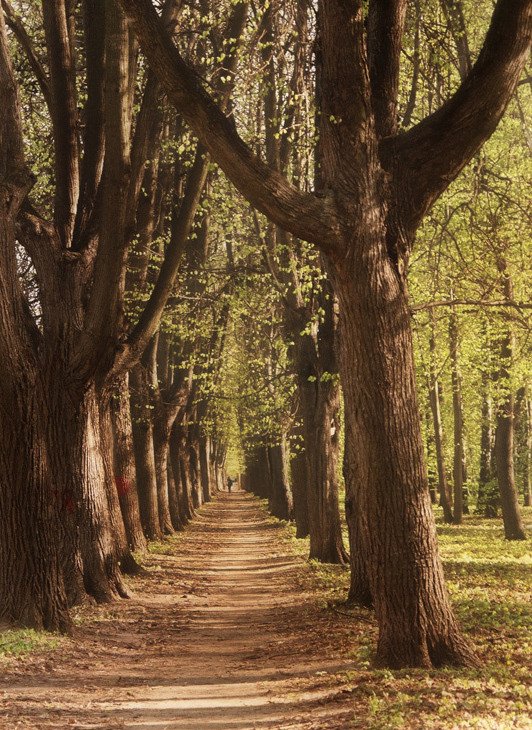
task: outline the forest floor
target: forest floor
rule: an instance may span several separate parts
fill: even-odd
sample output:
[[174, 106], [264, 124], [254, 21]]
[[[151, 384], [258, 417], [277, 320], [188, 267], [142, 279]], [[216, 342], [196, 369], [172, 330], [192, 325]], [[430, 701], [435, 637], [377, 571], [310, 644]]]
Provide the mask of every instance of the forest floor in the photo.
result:
[[[77, 611], [74, 638], [52, 637], [25, 631], [0, 631], [0, 729], [65, 730], [69, 728], [153, 730], [362, 730], [532, 730], [532, 555], [530, 542], [509, 543], [502, 539], [501, 522], [471, 516], [463, 527], [439, 525], [440, 544], [453, 605], [483, 664], [480, 670], [445, 668], [438, 670], [377, 670], [371, 667], [377, 632], [371, 613], [342, 606], [350, 575], [343, 566], [326, 566], [305, 560], [308, 544], [293, 539], [293, 528], [269, 517], [256, 498], [241, 492], [222, 494], [201, 509], [185, 531], [152, 546], [143, 560], [146, 574], [130, 580], [132, 598]], [[525, 515], [532, 528], [532, 509]]]

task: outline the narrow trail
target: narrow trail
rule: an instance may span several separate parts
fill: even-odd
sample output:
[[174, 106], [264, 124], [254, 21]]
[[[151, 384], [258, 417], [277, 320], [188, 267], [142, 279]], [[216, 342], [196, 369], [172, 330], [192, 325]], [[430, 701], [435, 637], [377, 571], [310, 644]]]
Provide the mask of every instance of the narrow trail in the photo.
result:
[[56, 654], [23, 661], [0, 680], [0, 728], [32, 728], [39, 730], [82, 728], [153, 730], [245, 730], [268, 728], [283, 730], [341, 730], [352, 727], [353, 710], [340, 678], [352, 667], [342, 655], [331, 624], [312, 615], [307, 598], [297, 587], [296, 575], [302, 564], [279, 539], [279, 528], [264, 517], [254, 499], [243, 492], [222, 495], [203, 507], [197, 519], [177, 541], [164, 546], [166, 554], [149, 557], [150, 576], [135, 581], [133, 599], [108, 606], [97, 618], [82, 624], [77, 638]]

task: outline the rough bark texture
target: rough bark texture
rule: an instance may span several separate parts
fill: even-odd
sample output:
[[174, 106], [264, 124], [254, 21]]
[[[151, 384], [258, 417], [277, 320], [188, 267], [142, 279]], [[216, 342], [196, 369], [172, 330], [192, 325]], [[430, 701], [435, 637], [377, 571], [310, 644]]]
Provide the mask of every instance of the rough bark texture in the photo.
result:
[[139, 363], [132, 370], [130, 374], [131, 394], [131, 410], [133, 421], [133, 428], [132, 428], [138, 491], [141, 519], [145, 535], [152, 540], [161, 539], [162, 535], [159, 519], [157, 485], [153, 439], [153, 422], [151, 416], [151, 404], [146, 371], [143, 365]]
[[289, 520], [293, 519], [293, 500], [289, 481], [288, 462], [288, 457], [285, 439], [279, 444], [268, 447], [268, 455], [270, 474], [272, 489], [269, 501], [269, 508], [272, 514], [280, 519]]
[[128, 542], [132, 550], [144, 552], [148, 546], [142, 528], [137, 487], [131, 413], [130, 407], [128, 378], [126, 374], [120, 378], [115, 396], [111, 402], [113, 430], [114, 479], [126, 530]]
[[55, 409], [49, 408], [48, 397], [49, 387], [48, 376], [53, 380], [53, 368], [43, 376], [38, 356], [38, 348], [41, 343], [40, 335], [30, 315], [18, 280], [15, 250], [15, 222], [21, 205], [32, 184], [32, 177], [24, 161], [19, 95], [8, 52], [3, 11], [0, 15], [0, 195], [0, 348], [3, 371], [0, 387], [0, 406], [2, 413], [0, 420], [0, 617], [8, 622], [52, 630], [70, 630], [71, 626], [57, 538], [61, 531], [59, 527], [61, 497], [52, 493], [53, 466], [50, 460], [56, 432], [53, 420]]

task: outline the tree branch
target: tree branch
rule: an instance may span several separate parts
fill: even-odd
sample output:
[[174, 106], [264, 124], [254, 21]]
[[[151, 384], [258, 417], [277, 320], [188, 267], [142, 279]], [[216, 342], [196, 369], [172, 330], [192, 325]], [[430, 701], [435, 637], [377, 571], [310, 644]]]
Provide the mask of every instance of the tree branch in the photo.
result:
[[48, 108], [51, 108], [51, 96], [49, 80], [46, 72], [38, 57], [32, 42], [20, 18], [16, 13], [8, 0], [2, 0], [2, 4], [5, 14], [6, 22], [15, 35], [26, 55], [29, 63], [34, 73]]
[[404, 228], [411, 237], [431, 205], [455, 178], [494, 131], [514, 92], [527, 58], [532, 40], [532, 0], [498, 0], [482, 50], [471, 72], [450, 100], [434, 113], [405, 133], [381, 142], [381, 159], [384, 167], [394, 173], [397, 189], [402, 191], [402, 198], [398, 203]]
[[233, 183], [255, 207], [279, 225], [300, 237], [332, 250], [336, 245], [336, 217], [332, 201], [299, 191], [277, 172], [271, 169], [251, 151], [236, 131], [233, 123], [225, 116], [200, 84], [195, 74], [187, 67], [159, 18], [150, 0], [121, 0], [124, 10], [131, 19], [142, 49], [162, 84], [171, 102], [180, 112], [205, 146]]

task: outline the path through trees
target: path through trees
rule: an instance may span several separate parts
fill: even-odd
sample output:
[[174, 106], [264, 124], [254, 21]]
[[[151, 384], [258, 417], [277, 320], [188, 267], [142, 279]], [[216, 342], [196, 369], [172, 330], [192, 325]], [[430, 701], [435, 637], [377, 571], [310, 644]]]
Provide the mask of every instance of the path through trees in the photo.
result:
[[173, 730], [245, 730], [253, 728], [304, 730], [349, 727], [353, 714], [350, 695], [342, 693], [342, 683], [334, 680], [333, 674], [345, 675], [353, 663], [339, 657], [342, 629], [327, 623], [335, 620], [311, 609], [307, 595], [296, 589], [296, 575], [302, 564], [280, 540], [279, 526], [262, 515], [255, 499], [242, 492], [232, 492], [204, 506], [198, 518], [183, 537], [165, 544], [164, 553], [148, 559], [149, 580], [136, 579], [135, 597], [108, 607], [100, 613], [100, 619], [81, 626], [76, 643], [50, 660], [37, 660], [28, 673], [6, 675], [0, 705], [0, 728], [20, 726], [43, 729], [92, 728], [148, 730], [157, 727]]

